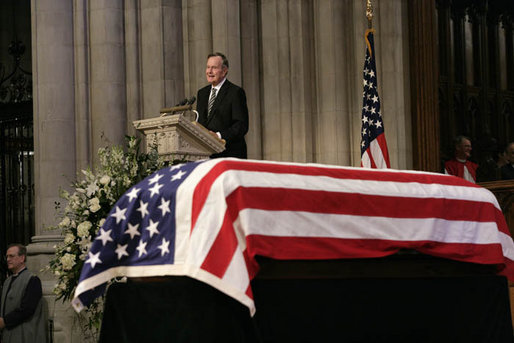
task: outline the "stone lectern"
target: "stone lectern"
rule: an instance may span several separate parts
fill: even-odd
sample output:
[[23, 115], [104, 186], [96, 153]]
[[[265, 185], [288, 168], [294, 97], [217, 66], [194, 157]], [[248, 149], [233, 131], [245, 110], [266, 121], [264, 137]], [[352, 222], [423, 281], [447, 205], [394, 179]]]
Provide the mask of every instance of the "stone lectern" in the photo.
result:
[[157, 147], [158, 154], [166, 161], [181, 160], [194, 161], [204, 159], [215, 153], [219, 153], [225, 149], [225, 141], [218, 138], [213, 135], [204, 127], [195, 120], [191, 106], [180, 106], [176, 107], [162, 109], [160, 117], [153, 118], [135, 121], [133, 123], [134, 127], [145, 135], [146, 139], [146, 150], [148, 151], [154, 147]]

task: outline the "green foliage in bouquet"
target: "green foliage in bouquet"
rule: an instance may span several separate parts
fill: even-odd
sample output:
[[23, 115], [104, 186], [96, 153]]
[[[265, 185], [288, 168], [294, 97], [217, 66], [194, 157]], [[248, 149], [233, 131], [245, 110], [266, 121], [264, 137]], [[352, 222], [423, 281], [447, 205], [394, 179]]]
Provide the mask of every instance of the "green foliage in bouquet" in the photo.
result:
[[[87, 258], [88, 252], [93, 240], [116, 201], [132, 186], [154, 172], [164, 167], [165, 163], [159, 159], [156, 149], [148, 153], [139, 152], [140, 140], [135, 138], [126, 136], [126, 147], [115, 146], [107, 148], [102, 148], [98, 150], [99, 164], [94, 170], [82, 170], [82, 174], [71, 185], [73, 190], [71, 193], [65, 190], [60, 190], [60, 196], [67, 205], [62, 209], [60, 203], [56, 203], [57, 214], [59, 222], [58, 226], [49, 229], [61, 229], [64, 238], [63, 243], [56, 247], [55, 255], [50, 262], [49, 267], [56, 277], [58, 281], [54, 289], [56, 297], [65, 301], [71, 301], [77, 286], [82, 268]], [[101, 297], [85, 310], [85, 325], [83, 316], [81, 319], [84, 330], [95, 337], [100, 327], [102, 311]]]

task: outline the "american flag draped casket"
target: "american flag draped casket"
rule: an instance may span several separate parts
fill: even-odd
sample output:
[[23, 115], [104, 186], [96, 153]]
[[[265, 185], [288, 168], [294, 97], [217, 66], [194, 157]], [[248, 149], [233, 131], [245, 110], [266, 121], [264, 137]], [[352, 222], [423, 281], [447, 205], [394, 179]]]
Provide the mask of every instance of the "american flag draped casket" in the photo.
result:
[[402, 249], [410, 249], [429, 255], [466, 262], [497, 265], [498, 272], [514, 280], [514, 245], [502, 213], [494, 195], [486, 189], [456, 177], [426, 172], [369, 169], [313, 164], [302, 164], [232, 159], [228, 158], [193, 162], [162, 169], [135, 185], [118, 200], [91, 246], [72, 303], [78, 311], [104, 292], [107, 281], [119, 276], [138, 277], [173, 275], [185, 275], [204, 282], [246, 305], [253, 315], [255, 311], [250, 282], [258, 272], [257, 255], [278, 259], [343, 259], [381, 257], [393, 254]]

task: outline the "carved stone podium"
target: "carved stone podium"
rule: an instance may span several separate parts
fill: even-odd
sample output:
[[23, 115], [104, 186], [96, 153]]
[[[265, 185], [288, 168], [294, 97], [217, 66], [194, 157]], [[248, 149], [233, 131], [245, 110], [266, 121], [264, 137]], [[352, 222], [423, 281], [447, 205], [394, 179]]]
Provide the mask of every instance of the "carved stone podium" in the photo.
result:
[[155, 118], [140, 120], [133, 122], [134, 127], [145, 135], [146, 139], [146, 150], [149, 151], [156, 146], [158, 153], [165, 161], [181, 160], [194, 161], [208, 158], [212, 154], [222, 152], [225, 148], [225, 141], [213, 136], [207, 129], [197, 122], [190, 119], [183, 113], [167, 115], [169, 113], [174, 113], [173, 109], [165, 109], [170, 111], [164, 112], [162, 116]]

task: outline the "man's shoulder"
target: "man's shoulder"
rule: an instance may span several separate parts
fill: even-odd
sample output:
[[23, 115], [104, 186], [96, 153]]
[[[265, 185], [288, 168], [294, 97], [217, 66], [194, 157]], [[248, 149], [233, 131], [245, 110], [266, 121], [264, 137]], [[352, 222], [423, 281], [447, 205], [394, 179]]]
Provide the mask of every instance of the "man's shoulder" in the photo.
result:
[[238, 89], [242, 89], [242, 87], [231, 82], [227, 79], [226, 79], [222, 87], [222, 88], [226, 87], [227, 88]]
[[454, 158], [452, 158], [450, 159], [445, 161], [444, 164], [447, 165], [454, 165], [459, 162]]
[[20, 272], [20, 277], [22, 274], [25, 278], [30, 279], [35, 279], [40, 280], [38, 276], [34, 273], [27, 269], [25, 269], [21, 274]]
[[514, 166], [513, 168], [512, 164], [506, 164], [501, 167], [501, 169], [502, 171], [508, 173], [513, 173], [514, 175]]
[[203, 87], [198, 90], [198, 93], [205, 92], [210, 92], [211, 85], [207, 85]]

